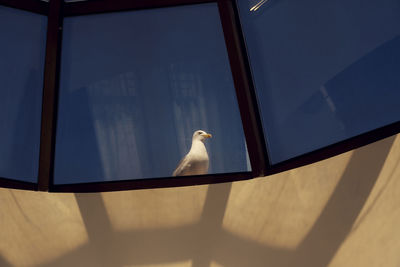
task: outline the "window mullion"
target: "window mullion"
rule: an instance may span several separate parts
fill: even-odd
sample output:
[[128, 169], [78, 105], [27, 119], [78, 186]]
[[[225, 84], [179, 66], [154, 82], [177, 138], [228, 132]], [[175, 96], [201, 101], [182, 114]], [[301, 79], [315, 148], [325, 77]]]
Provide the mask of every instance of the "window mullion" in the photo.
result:
[[253, 176], [262, 176], [265, 172], [269, 162], [267, 156], [265, 142], [263, 138], [261, 122], [259, 115], [254, 89], [248, 65], [244, 43], [241, 37], [240, 28], [232, 1], [230, 0], [219, 0], [218, 5], [230, 63], [238, 101], [241, 116], [250, 160], [251, 163]]
[[61, 39], [62, 17], [61, 13], [63, 0], [51, 0], [49, 6], [47, 37], [46, 49], [45, 68], [43, 93], [42, 108], [42, 119], [41, 126], [40, 149], [39, 168], [38, 183], [38, 190], [43, 191], [48, 191], [52, 179], [53, 173], [55, 138], [56, 122], [57, 100], [57, 94], [59, 79], [60, 53], [61, 45]]

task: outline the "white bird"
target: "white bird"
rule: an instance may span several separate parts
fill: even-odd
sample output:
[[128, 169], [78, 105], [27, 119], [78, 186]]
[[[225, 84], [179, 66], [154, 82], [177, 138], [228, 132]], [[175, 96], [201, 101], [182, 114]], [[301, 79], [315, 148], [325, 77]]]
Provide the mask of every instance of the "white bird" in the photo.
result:
[[206, 139], [212, 137], [212, 135], [202, 130], [198, 130], [194, 132], [192, 139], [192, 143], [190, 151], [186, 155], [180, 162], [177, 167], [173, 173], [173, 176], [198, 175], [205, 174], [208, 172], [209, 163], [209, 159], [207, 151], [203, 141]]

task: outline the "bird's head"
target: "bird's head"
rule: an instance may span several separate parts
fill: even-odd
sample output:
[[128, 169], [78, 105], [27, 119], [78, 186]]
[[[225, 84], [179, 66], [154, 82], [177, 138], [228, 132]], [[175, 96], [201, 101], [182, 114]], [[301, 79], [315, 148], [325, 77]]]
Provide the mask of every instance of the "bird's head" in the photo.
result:
[[194, 132], [193, 137], [193, 141], [196, 140], [203, 141], [208, 138], [211, 138], [212, 136], [211, 134], [204, 132], [206, 131], [200, 130], [198, 130]]

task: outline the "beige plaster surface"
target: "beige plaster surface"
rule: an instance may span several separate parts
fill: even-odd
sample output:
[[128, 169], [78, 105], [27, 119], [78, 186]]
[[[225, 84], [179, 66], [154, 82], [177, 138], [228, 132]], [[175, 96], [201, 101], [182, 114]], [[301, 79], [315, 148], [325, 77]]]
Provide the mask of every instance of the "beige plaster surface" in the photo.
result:
[[400, 136], [394, 136], [365, 147], [310, 165], [275, 175], [241, 182], [188, 187], [88, 194], [70, 194], [48, 193], [6, 189], [0, 189], [0, 267], [25, 266], [29, 267], [66, 266], [168, 267], [231, 267], [328, 266], [399, 267], [400, 260]]

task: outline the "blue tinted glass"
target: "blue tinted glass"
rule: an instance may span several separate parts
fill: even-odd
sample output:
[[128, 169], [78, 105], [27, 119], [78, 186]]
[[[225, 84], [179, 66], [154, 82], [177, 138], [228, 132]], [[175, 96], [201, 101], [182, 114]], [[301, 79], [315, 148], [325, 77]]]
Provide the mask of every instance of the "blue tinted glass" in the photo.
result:
[[1, 38], [0, 47], [0, 128], [0, 176], [8, 178], [31, 182], [37, 182], [41, 116], [41, 103], [43, 80], [47, 18], [41, 15], [0, 6], [0, 34]]
[[181, 159], [190, 148], [194, 131], [200, 129], [213, 134], [205, 142], [209, 158], [209, 173], [219, 173], [248, 171], [248, 163], [243, 131], [216, 3], [197, 5], [66, 18], [64, 22], [63, 46], [55, 163], [55, 180], [57, 184], [171, 176]]
[[291, 0], [238, 0], [239, 10], [259, 102], [265, 134], [272, 163], [277, 163], [331, 144], [398, 121], [400, 117], [400, 0], [365, 1], [353, 0], [324, 1], [312, 0], [303, 1]]

